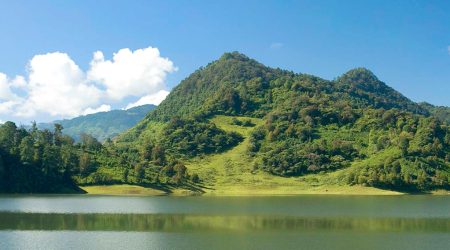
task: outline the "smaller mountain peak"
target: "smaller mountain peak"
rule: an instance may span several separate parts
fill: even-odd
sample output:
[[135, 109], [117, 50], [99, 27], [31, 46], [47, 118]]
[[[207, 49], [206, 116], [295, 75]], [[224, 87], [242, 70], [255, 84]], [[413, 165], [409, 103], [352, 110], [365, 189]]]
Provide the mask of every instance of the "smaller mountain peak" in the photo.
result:
[[384, 83], [377, 78], [374, 73], [369, 70], [361, 67], [350, 70], [341, 76], [336, 79], [336, 82], [340, 85], [345, 88], [356, 88], [368, 92], [380, 94], [387, 91], [390, 92], [395, 91], [390, 88]]
[[237, 51], [233, 51], [235, 52], [227, 52], [222, 55], [219, 60], [233, 60], [246, 61], [250, 60], [250, 58], [243, 54]]
[[373, 72], [366, 68], [360, 67], [358, 67], [350, 70], [342, 75], [340, 78], [347, 80], [354, 81], [358, 81], [363, 79], [366, 81], [374, 82], [379, 80], [375, 75]]

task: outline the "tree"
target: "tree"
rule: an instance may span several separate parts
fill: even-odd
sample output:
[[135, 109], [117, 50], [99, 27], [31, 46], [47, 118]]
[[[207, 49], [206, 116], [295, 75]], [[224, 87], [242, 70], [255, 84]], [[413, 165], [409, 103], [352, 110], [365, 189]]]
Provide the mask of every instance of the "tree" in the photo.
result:
[[54, 123], [54, 141], [55, 145], [60, 146], [62, 143], [62, 134], [63, 126], [60, 124], [56, 123], [55, 125]]
[[27, 136], [22, 139], [22, 140], [19, 147], [21, 161], [29, 164], [33, 162], [34, 156], [34, 141], [33, 141], [31, 136]]
[[0, 146], [8, 150], [11, 154], [15, 154], [16, 152], [18, 142], [17, 133], [17, 128], [15, 124], [15, 123], [8, 121], [1, 125], [0, 128]]
[[165, 153], [164, 148], [160, 145], [156, 145], [156, 146], [152, 148], [152, 155], [151, 157], [155, 164], [160, 165], [164, 164], [165, 162]]
[[143, 162], [136, 164], [134, 169], [135, 173], [135, 177], [136, 177], [138, 183], [142, 183], [143, 180], [145, 176], [145, 170], [147, 166], [147, 164]]
[[398, 145], [402, 152], [402, 155], [405, 156], [408, 154], [409, 140], [409, 135], [407, 133], [403, 132], [402, 132], [399, 137], [399, 143]]
[[83, 176], [87, 176], [90, 172], [92, 170], [92, 166], [93, 166], [91, 158], [89, 154], [84, 152], [79, 156], [79, 173]]
[[195, 173], [191, 175], [191, 181], [194, 183], [199, 183], [200, 182], [200, 178], [197, 173]]
[[85, 133], [82, 133], [80, 136], [81, 143], [82, 147], [88, 150], [95, 151], [97, 151], [101, 149], [102, 147], [101, 143], [100, 142], [99, 143], [97, 139], [90, 135]]

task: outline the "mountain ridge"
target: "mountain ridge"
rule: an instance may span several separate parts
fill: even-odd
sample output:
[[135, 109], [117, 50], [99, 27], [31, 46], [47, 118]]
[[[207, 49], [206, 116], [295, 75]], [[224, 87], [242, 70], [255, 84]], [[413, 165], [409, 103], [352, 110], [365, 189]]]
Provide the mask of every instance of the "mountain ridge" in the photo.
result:
[[[195, 147], [195, 154], [183, 154], [192, 144], [201, 146], [203, 133], [194, 128], [196, 123], [199, 127], [216, 126], [227, 128], [228, 124], [216, 124], [215, 116], [234, 117], [263, 120], [250, 132], [248, 143], [248, 160], [255, 170], [282, 177], [296, 177], [339, 172], [343, 174], [327, 180], [344, 185], [365, 185], [394, 190], [422, 190], [439, 187], [448, 188], [448, 178], [450, 174], [450, 134], [448, 126], [439, 120], [426, 108], [412, 101], [380, 80], [370, 71], [364, 68], [355, 68], [331, 81], [314, 76], [268, 67], [237, 52], [223, 54], [219, 59], [196, 71], [181, 82], [156, 109], [148, 114], [140, 123], [117, 138], [116, 145], [120, 147], [143, 148], [152, 152], [157, 147], [165, 148], [168, 157], [189, 162], [198, 158], [207, 157], [212, 151], [207, 152]], [[190, 167], [196, 169], [202, 178], [213, 178], [194, 165]], [[244, 124], [245, 120], [231, 121], [236, 124]], [[194, 124], [188, 131], [185, 123]], [[185, 138], [196, 138], [194, 142]]]
[[147, 113], [155, 108], [155, 105], [148, 104], [124, 110], [113, 110], [104, 112], [100, 112], [81, 116], [70, 119], [58, 120], [48, 123], [41, 123], [37, 124], [39, 129], [47, 129], [52, 130], [55, 124], [61, 124], [63, 127], [63, 133], [69, 135], [77, 141], [79, 141], [81, 133], [88, 134], [94, 137], [98, 140], [102, 142], [109, 138], [112, 138], [130, 128], [139, 122]]
[[[264, 95], [264, 87], [278, 74], [285, 78], [294, 78], [299, 81], [308, 81], [311, 89], [318, 88], [325, 93], [335, 93], [334, 100], [339, 101], [341, 95], [349, 96], [360, 106], [356, 108], [362, 108], [369, 106], [388, 109], [397, 108], [425, 115], [431, 115], [427, 109], [409, 99], [380, 80], [368, 69], [359, 67], [350, 70], [333, 80], [329, 81], [313, 75], [297, 73], [291, 71], [268, 67], [238, 52], [225, 53], [218, 59], [197, 70], [178, 84], [161, 104], [158, 108], [148, 114], [136, 127], [145, 128], [145, 120], [167, 121], [174, 116], [190, 116], [201, 113], [208, 113], [209, 104], [218, 101], [224, 94], [233, 99], [233, 89], [240, 88], [239, 84], [246, 81], [243, 76], [250, 78], [253, 82], [249, 81], [252, 87], [260, 90], [259, 96]], [[268, 112], [262, 112], [257, 114], [249, 114], [253, 117], [262, 117]], [[299, 91], [312, 91], [304, 87], [295, 90]], [[224, 78], [224, 70], [232, 73]], [[273, 109], [265, 103], [266, 110]], [[375, 92], [384, 91], [381, 95]], [[247, 113], [238, 113], [244, 115], [250, 115]], [[212, 79], [207, 77], [212, 74]], [[366, 85], [361, 85], [362, 80]], [[292, 88], [296, 88], [295, 82]]]

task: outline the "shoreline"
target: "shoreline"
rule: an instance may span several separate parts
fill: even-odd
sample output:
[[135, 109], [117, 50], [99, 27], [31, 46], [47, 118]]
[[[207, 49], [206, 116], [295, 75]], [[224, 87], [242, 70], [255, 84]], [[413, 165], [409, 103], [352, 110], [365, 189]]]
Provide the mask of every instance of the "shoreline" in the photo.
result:
[[444, 190], [434, 190], [427, 193], [407, 193], [395, 191], [379, 189], [378, 188], [358, 186], [335, 186], [315, 187], [308, 189], [274, 189], [269, 187], [266, 189], [249, 189], [233, 186], [222, 189], [214, 190], [207, 190], [203, 193], [191, 191], [187, 189], [179, 188], [172, 189], [168, 192], [156, 189], [134, 185], [107, 185], [85, 186], [80, 186], [80, 188], [86, 191], [86, 195], [99, 195], [122, 196], [194, 196], [217, 197], [237, 197], [280, 196], [314, 195], [333, 195], [356, 196], [391, 196], [414, 195], [450, 195], [450, 191]]

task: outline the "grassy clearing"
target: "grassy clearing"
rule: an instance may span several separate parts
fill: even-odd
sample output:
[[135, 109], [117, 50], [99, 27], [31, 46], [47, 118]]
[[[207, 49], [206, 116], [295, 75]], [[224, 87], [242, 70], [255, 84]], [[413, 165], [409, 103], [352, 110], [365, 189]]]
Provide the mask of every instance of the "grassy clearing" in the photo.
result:
[[89, 194], [98, 195], [140, 195], [144, 196], [146, 195], [151, 196], [162, 195], [166, 195], [167, 193], [161, 190], [132, 185], [101, 185], [97, 186], [82, 186], [81, 188]]
[[187, 163], [186, 165], [191, 173], [197, 173], [203, 182], [205, 195], [283, 195], [306, 194], [345, 194], [368, 195], [394, 195], [402, 193], [369, 187], [344, 185], [340, 180], [345, 173], [346, 169], [324, 174], [315, 174], [302, 177], [282, 177], [276, 176], [260, 171], [255, 171], [253, 167], [255, 159], [247, 155], [247, 148], [249, 144], [249, 135], [255, 127], [262, 124], [262, 119], [243, 117], [235, 117], [242, 121], [250, 119], [252, 123], [257, 125], [254, 127], [245, 127], [231, 124], [233, 117], [225, 116], [216, 116], [211, 121], [224, 130], [237, 132], [244, 136], [244, 141], [235, 147], [223, 153], [196, 158]]
[[[318, 194], [357, 195], [400, 195], [404, 193], [357, 185], [349, 187], [344, 179], [348, 172], [360, 167], [384, 162], [387, 155], [397, 154], [401, 152], [386, 152], [362, 161], [358, 162], [347, 168], [328, 173], [312, 174], [300, 177], [285, 177], [275, 176], [259, 170], [254, 170], [255, 159], [247, 154], [250, 134], [258, 125], [262, 125], [263, 120], [255, 118], [243, 117], [217, 116], [210, 120], [223, 130], [230, 132], [234, 131], [242, 135], [244, 139], [240, 144], [223, 153], [194, 158], [186, 163], [190, 173], [197, 173], [202, 180], [201, 187], [205, 195], [230, 196], [281, 195]], [[183, 188], [173, 188], [162, 190], [130, 185], [112, 185], [110, 186], [87, 186], [81, 187], [90, 194], [117, 195], [188, 195], [199, 194], [199, 192], [191, 189]], [[250, 120], [255, 126], [249, 127], [234, 125], [232, 121], [235, 118], [241, 121]], [[436, 190], [430, 194], [449, 195], [448, 191]]]

